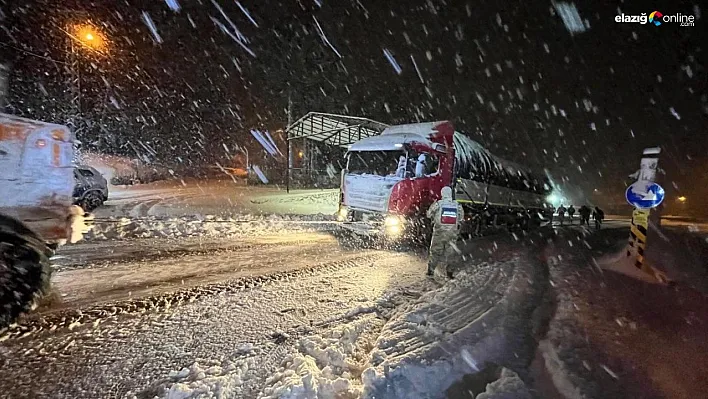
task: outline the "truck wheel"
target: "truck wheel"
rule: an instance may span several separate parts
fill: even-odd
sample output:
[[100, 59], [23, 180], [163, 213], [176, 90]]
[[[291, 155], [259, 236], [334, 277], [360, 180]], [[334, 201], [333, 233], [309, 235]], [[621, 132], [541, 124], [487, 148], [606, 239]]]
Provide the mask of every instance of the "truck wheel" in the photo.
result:
[[49, 261], [52, 251], [34, 234], [18, 222], [0, 217], [0, 329], [4, 328], [13, 323], [20, 314], [29, 310], [36, 299], [49, 289], [50, 269]]
[[102, 196], [95, 192], [90, 192], [85, 195], [77, 204], [86, 212], [90, 212], [101, 206], [103, 204], [103, 200]]

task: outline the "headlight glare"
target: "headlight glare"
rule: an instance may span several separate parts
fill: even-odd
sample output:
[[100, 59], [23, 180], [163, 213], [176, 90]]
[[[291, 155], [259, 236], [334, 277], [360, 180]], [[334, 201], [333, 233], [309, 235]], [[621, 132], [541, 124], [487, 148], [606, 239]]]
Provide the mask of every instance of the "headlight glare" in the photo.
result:
[[384, 223], [386, 227], [398, 226], [402, 223], [399, 217], [395, 215], [387, 215], [385, 219]]

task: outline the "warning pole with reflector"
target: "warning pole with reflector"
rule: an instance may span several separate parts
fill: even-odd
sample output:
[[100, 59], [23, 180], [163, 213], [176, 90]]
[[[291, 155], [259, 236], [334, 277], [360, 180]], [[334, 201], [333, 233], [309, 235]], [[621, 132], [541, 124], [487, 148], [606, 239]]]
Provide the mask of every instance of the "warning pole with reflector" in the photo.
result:
[[[665, 274], [650, 266], [645, 261], [645, 256], [649, 226], [649, 218], [651, 209], [642, 209], [635, 206], [632, 216], [629, 240], [626, 256], [634, 258], [634, 266], [638, 269], [652, 276], [662, 283], [667, 283], [668, 279]], [[660, 147], [645, 148], [640, 164], [640, 169], [636, 175], [637, 182], [655, 182], [658, 165], [658, 159], [660, 152]]]

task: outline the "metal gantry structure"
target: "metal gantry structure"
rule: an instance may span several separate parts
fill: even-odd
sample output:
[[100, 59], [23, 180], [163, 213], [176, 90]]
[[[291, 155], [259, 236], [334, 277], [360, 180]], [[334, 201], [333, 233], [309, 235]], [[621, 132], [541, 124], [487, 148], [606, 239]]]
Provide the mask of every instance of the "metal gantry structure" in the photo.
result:
[[382, 134], [380, 133], [390, 125], [367, 118], [317, 112], [311, 112], [292, 123], [287, 127], [286, 132], [288, 145], [287, 150], [288, 154], [287, 188], [289, 192], [291, 173], [294, 164], [293, 142], [301, 139], [306, 150], [308, 141], [317, 142], [346, 149], [351, 144], [365, 138]]

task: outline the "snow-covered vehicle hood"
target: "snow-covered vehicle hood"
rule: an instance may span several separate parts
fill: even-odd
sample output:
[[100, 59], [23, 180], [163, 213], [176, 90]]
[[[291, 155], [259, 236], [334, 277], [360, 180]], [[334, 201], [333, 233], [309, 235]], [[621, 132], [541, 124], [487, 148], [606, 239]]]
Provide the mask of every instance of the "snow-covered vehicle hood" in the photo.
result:
[[387, 212], [389, 199], [395, 184], [402, 180], [400, 177], [385, 177], [373, 175], [355, 175], [349, 174], [344, 176], [344, 185], [343, 189], [344, 195], [344, 205], [351, 207], [379, 212]]

